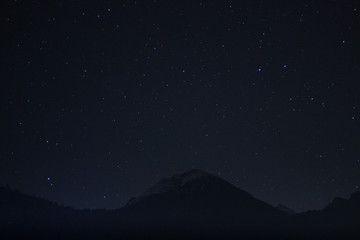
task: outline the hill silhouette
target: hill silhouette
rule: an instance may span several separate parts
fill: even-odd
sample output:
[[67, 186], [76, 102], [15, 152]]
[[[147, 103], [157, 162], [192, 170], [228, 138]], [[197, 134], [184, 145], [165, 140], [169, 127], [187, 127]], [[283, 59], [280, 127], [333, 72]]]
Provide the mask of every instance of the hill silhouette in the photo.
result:
[[218, 177], [196, 169], [161, 180], [153, 187], [139, 196], [131, 199], [124, 207], [116, 210], [78, 210], [35, 197], [30, 196], [4, 187], [0, 187], [0, 238], [26, 239], [33, 238], [63, 239], [134, 238], [202, 238], [244, 238], [248, 237], [271, 238], [286, 238], [290, 239], [299, 238], [313, 239], [321, 237], [332, 238], [355, 237], [360, 236], [360, 192], [353, 193], [349, 199], [336, 198], [322, 210], [296, 213], [283, 206], [274, 207], [258, 199]]

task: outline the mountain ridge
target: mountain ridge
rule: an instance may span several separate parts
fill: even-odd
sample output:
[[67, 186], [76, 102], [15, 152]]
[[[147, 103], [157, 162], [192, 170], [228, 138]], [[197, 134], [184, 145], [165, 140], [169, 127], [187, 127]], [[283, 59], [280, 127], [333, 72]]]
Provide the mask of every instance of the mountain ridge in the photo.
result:
[[360, 236], [360, 192], [354, 192], [348, 199], [336, 198], [322, 209], [300, 213], [295, 213], [285, 206], [275, 207], [256, 198], [219, 177], [203, 171], [194, 169], [187, 172], [176, 174], [171, 177], [162, 179], [150, 189], [137, 197], [130, 200], [124, 207], [114, 210], [79, 210], [67, 207], [0, 186], [0, 228], [0, 236], [15, 236], [20, 239], [29, 236], [39, 236], [60, 232], [60, 239], [69, 239], [74, 233], [83, 237], [90, 238], [102, 236], [105, 232], [112, 236], [138, 236], [142, 238], [146, 234], [153, 236], [160, 234], [184, 234], [188, 237], [194, 234], [201, 236], [207, 235], [222, 236], [272, 236], [283, 237], [304, 234], [309, 237], [317, 237], [324, 234], [329, 237], [340, 236], [345, 233], [349, 236]]

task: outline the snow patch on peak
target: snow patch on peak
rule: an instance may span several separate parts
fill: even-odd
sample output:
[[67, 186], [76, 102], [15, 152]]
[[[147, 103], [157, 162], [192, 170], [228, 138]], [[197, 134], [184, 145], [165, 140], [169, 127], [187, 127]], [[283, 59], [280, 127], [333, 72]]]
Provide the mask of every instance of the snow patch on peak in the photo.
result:
[[211, 176], [210, 174], [196, 169], [195, 169], [188, 172], [174, 176], [175, 177], [180, 177], [178, 178], [182, 181], [181, 182], [180, 186], [183, 186], [189, 182], [202, 178], [202, 177]]

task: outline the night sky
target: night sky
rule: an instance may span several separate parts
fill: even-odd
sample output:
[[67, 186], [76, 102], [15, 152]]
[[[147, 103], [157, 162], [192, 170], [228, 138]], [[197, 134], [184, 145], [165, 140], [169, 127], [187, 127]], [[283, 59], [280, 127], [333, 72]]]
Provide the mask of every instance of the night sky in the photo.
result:
[[0, 88], [1, 92], [0, 119], [0, 185], [78, 208], [120, 208], [132, 197], [140, 194], [164, 177], [197, 168], [221, 177], [238, 187], [273, 205], [280, 203], [299, 211], [322, 208], [336, 196], [345, 197], [360, 189], [360, 1], [94, 1], [47, 1], [3, 0], [1, 4], [1, 65]]

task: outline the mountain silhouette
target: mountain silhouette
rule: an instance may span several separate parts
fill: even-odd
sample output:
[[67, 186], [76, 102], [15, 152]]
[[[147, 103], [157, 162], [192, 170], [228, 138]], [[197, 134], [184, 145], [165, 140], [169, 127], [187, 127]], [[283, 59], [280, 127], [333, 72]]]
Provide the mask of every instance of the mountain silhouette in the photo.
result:
[[28, 239], [32, 238], [61, 239], [137, 238], [141, 239], [178, 238], [190, 239], [195, 238], [245, 238], [249, 237], [285, 239], [305, 238], [304, 239], [359, 237], [360, 221], [360, 192], [353, 193], [349, 199], [336, 198], [327, 206], [321, 210], [296, 213], [283, 206], [274, 207], [256, 198], [215, 175], [194, 169], [193, 170], [164, 179], [142, 194], [129, 200], [125, 206], [116, 210], [77, 210], [70, 207], [65, 207], [38, 197], [34, 197], [0, 186], [0, 239]]
[[224, 180], [218, 177], [202, 171], [194, 169], [188, 172], [178, 174], [170, 178], [164, 179], [143, 194], [138, 197], [131, 199], [122, 211], [130, 216], [137, 218], [141, 216], [144, 221], [147, 220], [144, 224], [154, 223], [158, 223], [177, 226], [182, 225], [186, 225], [191, 226], [195, 224], [200, 224], [213, 225], [224, 227], [229, 227], [234, 225], [239, 226], [239, 225], [248, 227], [256, 225], [264, 225], [270, 221], [274, 222], [287, 216], [284, 212], [277, 209], [266, 203], [255, 198], [250, 194], [236, 187]]
[[100, 210], [93, 211], [87, 210], [76, 210], [70, 207], [65, 207], [44, 199], [27, 195], [6, 187], [0, 187], [0, 239], [28, 239], [32, 238], [37, 239], [38, 237], [51, 236], [56, 232], [58, 239], [65, 239], [69, 238], [76, 233], [81, 233], [87, 226], [95, 224], [103, 219], [103, 215], [104, 211]]
[[320, 232], [324, 232], [331, 233], [334, 235], [343, 235], [351, 236], [355, 235], [360, 236], [360, 193], [359, 191], [352, 194], [349, 199], [336, 198], [322, 210], [310, 211], [303, 213], [297, 215], [297, 219], [296, 225], [300, 227], [300, 225], [309, 227], [310, 226]]

